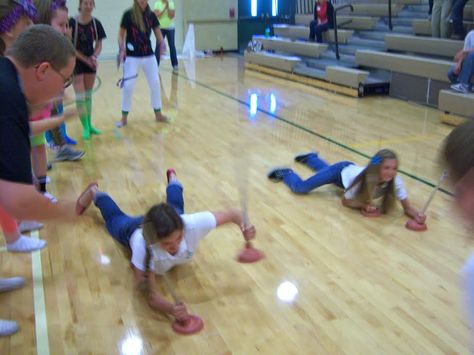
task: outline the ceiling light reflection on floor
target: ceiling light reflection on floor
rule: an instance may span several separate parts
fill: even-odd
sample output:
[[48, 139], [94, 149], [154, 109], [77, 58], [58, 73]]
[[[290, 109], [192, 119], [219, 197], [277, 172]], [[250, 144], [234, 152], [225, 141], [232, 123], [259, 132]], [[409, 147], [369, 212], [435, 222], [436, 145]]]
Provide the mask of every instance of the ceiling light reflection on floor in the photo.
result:
[[287, 302], [289, 303], [294, 301], [297, 296], [299, 292], [297, 288], [293, 283], [288, 281], [284, 281], [278, 286], [277, 293], [278, 298], [282, 301]]

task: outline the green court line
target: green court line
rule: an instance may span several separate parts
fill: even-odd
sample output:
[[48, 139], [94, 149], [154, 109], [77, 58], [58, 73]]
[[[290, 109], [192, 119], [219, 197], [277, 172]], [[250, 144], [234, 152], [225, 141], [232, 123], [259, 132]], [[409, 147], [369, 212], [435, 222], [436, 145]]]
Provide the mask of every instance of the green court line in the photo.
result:
[[[47, 320], [42, 271], [41, 250], [32, 253], [32, 269], [33, 289], [35, 324], [36, 341], [37, 355], [50, 355]], [[33, 231], [31, 234], [31, 238], [35, 239], [39, 239], [39, 235], [38, 231]]]
[[[336, 145], [355, 154], [363, 157], [369, 159], [372, 157], [360, 151], [324, 135], [293, 122], [278, 115], [257, 107], [257, 111], [265, 114], [291, 126], [299, 129], [319, 138]], [[174, 73], [170, 70], [166, 70], [172, 73], [172, 75], [177, 75], [182, 78], [194, 83], [213, 92], [230, 99], [236, 101], [245, 106], [250, 107], [250, 104], [240, 99], [218, 90], [208, 85], [178, 73]], [[436, 184], [406, 171], [400, 169], [399, 172], [408, 177], [431, 187], [435, 187]], [[450, 196], [454, 196], [453, 193], [443, 188], [438, 190]]]

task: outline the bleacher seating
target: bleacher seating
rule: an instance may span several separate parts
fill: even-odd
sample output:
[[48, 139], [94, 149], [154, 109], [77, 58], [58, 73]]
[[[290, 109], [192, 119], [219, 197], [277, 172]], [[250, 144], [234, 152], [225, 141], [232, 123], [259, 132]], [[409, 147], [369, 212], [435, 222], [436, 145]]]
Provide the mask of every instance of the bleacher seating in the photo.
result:
[[[293, 25], [280, 24], [273, 26], [274, 34], [280, 37], [292, 39], [307, 39], [309, 36], [309, 26]], [[338, 29], [338, 42], [342, 44], [347, 42], [352, 35], [354, 31]], [[334, 34], [334, 30], [329, 30], [323, 34], [323, 41], [327, 43], [333, 43], [335, 40]]]
[[293, 72], [294, 68], [297, 63], [301, 62], [301, 58], [294, 56], [281, 55], [262, 51], [263, 52], [250, 52], [246, 51], [244, 56], [246, 62], [260, 65], [280, 70], [287, 72]]
[[388, 50], [424, 54], [449, 58], [453, 58], [456, 53], [463, 48], [463, 41], [426, 37], [422, 37], [400, 34], [387, 34], [385, 37], [385, 43], [387, 51]]
[[474, 118], [474, 93], [468, 94], [464, 94], [455, 92], [451, 90], [442, 90], [439, 92], [438, 109], [447, 113], [448, 113], [466, 117], [470, 118]]
[[[412, 22], [413, 33], [417, 35], [426, 36], [431, 36], [431, 24], [430, 20], [426, 19], [417, 19]], [[466, 31], [470, 31], [470, 30], [474, 29], [474, 21], [472, 21], [464, 20], [464, 27]]]
[[[374, 28], [380, 18], [378, 17], [362, 16], [358, 16], [338, 15], [337, 18], [339, 28], [359, 30], [370, 30]], [[295, 24], [300, 25], [309, 26], [309, 24], [313, 19], [313, 14], [308, 14], [304, 15], [295, 15]]]
[[327, 44], [312, 42], [288, 39], [280, 37], [267, 37], [260, 35], [254, 35], [252, 38], [253, 40], [261, 42], [265, 50], [270, 50], [287, 53], [311, 57], [319, 57], [327, 48]]

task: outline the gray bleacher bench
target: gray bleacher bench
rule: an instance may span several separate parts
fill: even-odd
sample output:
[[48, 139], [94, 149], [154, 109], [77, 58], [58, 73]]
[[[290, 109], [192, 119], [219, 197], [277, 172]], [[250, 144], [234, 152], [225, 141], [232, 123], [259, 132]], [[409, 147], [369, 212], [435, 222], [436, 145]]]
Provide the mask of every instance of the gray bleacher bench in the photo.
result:
[[[426, 19], [415, 19], [417, 20], [413, 20], [412, 25], [413, 33], [417, 34], [415, 35], [431, 36], [431, 24], [430, 20]], [[464, 20], [463, 24], [466, 31], [470, 31], [470, 30], [474, 29], [474, 21], [470, 20]], [[452, 26], [452, 24], [449, 25]]]
[[245, 51], [244, 56], [246, 62], [249, 63], [256, 64], [288, 72], [292, 73], [297, 63], [301, 62], [301, 58], [294, 56], [289, 56], [276, 54], [265, 52], [251, 52]]
[[[392, 4], [414, 5], [417, 5], [422, 4], [425, 2], [422, 0], [391, 0]], [[384, 4], [386, 7], [388, 4], [388, 0], [354, 0], [350, 3], [355, 4], [361, 3], [368, 4]]]
[[[274, 33], [277, 36], [292, 39], [307, 39], [309, 36], [309, 26], [294, 25], [278, 24], [273, 25]], [[338, 29], [338, 39], [339, 43], [343, 44], [347, 43], [348, 39], [352, 36], [354, 31], [350, 30], [346, 30]], [[334, 43], [334, 30], [331, 29], [323, 34], [323, 42]]]
[[457, 52], [463, 48], [463, 41], [459, 41], [447, 39], [424, 37], [400, 34], [387, 34], [385, 37], [385, 43], [386, 49], [391, 50], [426, 54], [453, 58]]
[[370, 73], [367, 71], [357, 69], [338, 66], [327, 66], [326, 69], [326, 80], [332, 83], [340, 84], [346, 86], [354, 88], [358, 88], [360, 84], [364, 84]]
[[260, 35], [255, 35], [251, 38], [262, 43], [264, 49], [268, 50], [268, 49], [280, 52], [305, 56], [312, 57], [319, 57], [326, 50], [328, 46], [327, 44], [304, 41], [287, 39], [288, 38], [276, 37], [267, 37]]
[[447, 113], [454, 114], [470, 118], [474, 118], [474, 93], [466, 94], [455, 92], [451, 90], [442, 90], [439, 92], [438, 109]]
[[448, 82], [447, 73], [450, 68], [454, 65], [453, 62], [443, 60], [420, 57], [416, 56], [374, 51], [370, 50], [356, 50], [356, 63], [361, 66], [375, 68], [412, 75], [420, 77], [432, 79], [444, 82]]
[[[338, 24], [338, 28], [350, 29], [359, 30], [369, 30], [373, 29], [378, 22], [380, 17], [362, 16], [348, 16], [338, 15], [337, 18]], [[295, 23], [298, 25], [303, 25], [308, 26], [313, 19], [313, 14], [306, 14], [304, 15], [295, 15]], [[309, 33], [309, 27], [308, 29], [308, 35]]]

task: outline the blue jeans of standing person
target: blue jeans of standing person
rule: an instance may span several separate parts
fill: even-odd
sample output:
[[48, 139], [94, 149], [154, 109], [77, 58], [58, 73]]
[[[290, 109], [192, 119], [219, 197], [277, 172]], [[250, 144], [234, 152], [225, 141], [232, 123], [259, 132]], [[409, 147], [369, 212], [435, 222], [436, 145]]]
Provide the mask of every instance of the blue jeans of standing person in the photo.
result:
[[342, 181], [341, 174], [342, 170], [346, 167], [354, 163], [347, 161], [340, 162], [330, 165], [324, 160], [319, 158], [317, 154], [313, 153], [308, 156], [308, 157], [303, 163], [318, 173], [303, 181], [297, 174], [292, 171], [285, 175], [283, 178], [284, 183], [295, 193], [300, 194], [305, 194], [321, 186], [328, 184], [334, 184], [339, 187], [344, 188]]
[[470, 52], [463, 61], [462, 64], [460, 73], [458, 75], [454, 73], [454, 67], [448, 71], [448, 77], [451, 83], [461, 83], [472, 87], [472, 80], [474, 73], [474, 52]]
[[465, 32], [463, 24], [463, 11], [466, 4], [468, 0], [453, 0], [452, 10], [453, 30], [454, 34], [458, 35], [464, 38], [465, 34]]
[[[102, 215], [106, 225], [106, 228], [113, 238], [123, 245], [129, 248], [129, 241], [131, 236], [140, 226], [143, 223], [144, 215], [132, 217], [123, 212], [108, 194], [101, 192], [97, 192], [94, 203], [99, 209]], [[171, 182], [167, 187], [166, 191], [167, 199], [167, 203], [174, 207], [178, 214], [184, 214], [184, 209], [183, 188], [181, 184], [177, 182]]]
[[318, 43], [322, 43], [322, 33], [328, 31], [329, 27], [329, 23], [327, 22], [323, 24], [318, 25], [318, 21], [314, 20], [310, 22], [310, 32], [309, 39], [313, 41], [314, 41], [316, 36], [316, 40]]
[[[177, 67], [178, 65], [177, 54], [175, 44], [175, 29], [161, 29], [161, 34], [162, 32], [163, 39], [167, 38], [169, 50], [170, 52], [170, 57], [173, 68]], [[158, 66], [160, 63], [160, 50], [159, 45], [157, 45], [155, 51], [155, 55], [157, 60]]]

